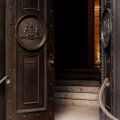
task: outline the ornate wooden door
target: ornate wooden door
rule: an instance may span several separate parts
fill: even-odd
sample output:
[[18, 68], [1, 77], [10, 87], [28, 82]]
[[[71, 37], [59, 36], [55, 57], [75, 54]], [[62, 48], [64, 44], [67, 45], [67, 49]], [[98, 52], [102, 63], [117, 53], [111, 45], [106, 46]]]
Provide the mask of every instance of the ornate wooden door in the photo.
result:
[[[103, 13], [102, 17], [101, 36], [102, 40], [101, 42], [102, 50], [102, 54], [101, 58], [102, 62], [101, 66], [102, 70], [102, 78], [105, 82], [106, 77], [109, 81], [109, 85], [110, 84], [108, 87], [106, 83], [107, 88], [106, 88], [103, 96], [104, 100], [102, 101], [104, 101], [104, 105], [106, 109], [107, 110], [108, 110], [110, 114], [114, 114], [112, 113], [113, 111], [113, 95], [114, 89], [113, 91], [114, 83], [113, 85], [114, 80], [113, 71], [114, 67], [112, 66], [114, 66], [113, 61], [113, 49], [112, 28], [112, 19], [111, 15], [112, 17], [111, 2], [109, 1], [107, 1], [104, 12]], [[105, 113], [104, 109], [101, 117], [101, 120], [108, 120], [110, 119], [109, 115], [106, 115], [106, 111]]]
[[54, 70], [53, 65], [54, 61], [53, 59], [54, 55], [53, 48], [53, 34], [54, 30], [53, 21], [53, 0], [6, 0], [6, 75], [10, 78], [6, 82], [6, 120], [53, 120], [53, 90]]

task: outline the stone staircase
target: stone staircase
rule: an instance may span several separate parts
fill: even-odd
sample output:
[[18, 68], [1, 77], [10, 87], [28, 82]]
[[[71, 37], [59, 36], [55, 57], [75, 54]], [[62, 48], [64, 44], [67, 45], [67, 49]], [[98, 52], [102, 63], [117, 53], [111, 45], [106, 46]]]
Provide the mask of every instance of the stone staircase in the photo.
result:
[[99, 87], [95, 87], [81, 86], [56, 86], [55, 99], [55, 103], [57, 104], [72, 105], [98, 105], [98, 95]]
[[55, 100], [55, 104], [68, 105], [89, 105], [91, 106], [96, 105], [94, 106], [98, 105], [98, 95], [100, 79], [100, 71], [97, 69], [86, 69], [84, 70], [64, 70], [64, 72], [60, 73], [60, 70], [56, 78], [57, 78], [56, 82], [55, 91], [55, 96], [54, 94]]

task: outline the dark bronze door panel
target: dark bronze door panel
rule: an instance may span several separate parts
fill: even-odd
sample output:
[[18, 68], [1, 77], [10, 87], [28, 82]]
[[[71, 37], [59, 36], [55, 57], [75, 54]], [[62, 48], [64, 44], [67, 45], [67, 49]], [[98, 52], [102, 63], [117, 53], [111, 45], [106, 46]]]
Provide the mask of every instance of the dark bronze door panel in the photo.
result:
[[9, 77], [9, 79], [6, 83], [6, 120], [53, 120], [53, 87], [54, 71], [53, 66], [50, 62], [53, 57], [53, 27], [54, 29], [53, 22], [53, 1], [41, 0], [7, 0], [6, 3], [6, 73]]

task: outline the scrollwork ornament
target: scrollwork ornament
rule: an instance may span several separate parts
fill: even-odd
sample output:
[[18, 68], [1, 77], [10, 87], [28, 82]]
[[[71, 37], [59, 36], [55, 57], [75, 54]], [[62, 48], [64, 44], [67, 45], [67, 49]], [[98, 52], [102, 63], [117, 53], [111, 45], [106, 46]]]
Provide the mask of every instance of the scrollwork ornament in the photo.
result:
[[103, 41], [101, 41], [104, 48], [107, 48], [110, 42], [110, 40], [112, 29], [112, 22], [110, 10], [108, 7], [107, 10], [106, 8], [103, 14], [102, 19], [101, 32], [101, 40]]

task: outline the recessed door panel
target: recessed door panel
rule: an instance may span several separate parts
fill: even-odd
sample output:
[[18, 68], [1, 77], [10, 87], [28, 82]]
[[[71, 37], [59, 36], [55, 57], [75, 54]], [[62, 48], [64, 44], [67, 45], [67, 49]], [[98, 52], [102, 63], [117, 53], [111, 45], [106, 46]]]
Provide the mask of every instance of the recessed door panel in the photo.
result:
[[19, 58], [18, 56], [17, 67], [17, 74], [18, 72], [17, 80], [17, 84], [16, 82], [17, 88], [17, 108], [17, 112], [20, 113], [36, 111], [45, 111], [47, 106], [47, 76], [46, 78], [47, 73], [46, 56], [45, 57], [44, 52], [46, 52], [46, 49], [43, 47], [39, 52], [38, 54], [33, 55], [28, 52], [25, 54], [20, 54]]

